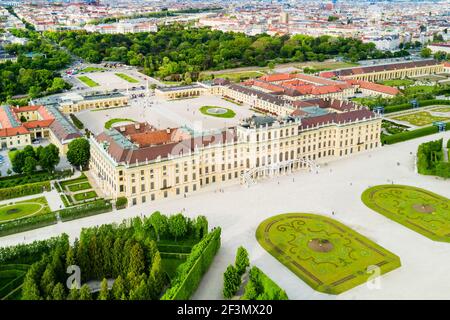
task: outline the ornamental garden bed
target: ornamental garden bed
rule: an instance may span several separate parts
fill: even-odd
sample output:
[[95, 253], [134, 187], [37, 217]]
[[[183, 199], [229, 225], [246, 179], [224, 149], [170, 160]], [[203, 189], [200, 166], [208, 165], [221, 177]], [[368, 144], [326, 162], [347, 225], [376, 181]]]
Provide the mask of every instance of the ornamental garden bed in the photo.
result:
[[429, 191], [411, 186], [399, 185], [379, 185], [370, 188], [364, 191], [361, 197], [363, 203], [371, 209], [400, 224], [434, 241], [446, 242], [450, 242], [450, 200], [442, 196]]
[[331, 294], [338, 294], [346, 291], [367, 281], [371, 274], [367, 269], [371, 266], [378, 266], [382, 275], [401, 266], [399, 257], [336, 220], [320, 215], [304, 213], [290, 213], [275, 216], [265, 220], [257, 227], [256, 237], [261, 246], [284, 265], [314, 289], [321, 292]]

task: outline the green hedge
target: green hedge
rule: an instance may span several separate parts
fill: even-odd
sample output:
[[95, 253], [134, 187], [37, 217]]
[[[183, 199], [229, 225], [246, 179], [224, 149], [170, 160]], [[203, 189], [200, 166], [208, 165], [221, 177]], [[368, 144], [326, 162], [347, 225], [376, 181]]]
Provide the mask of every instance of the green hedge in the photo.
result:
[[77, 128], [81, 130], [82, 129], [84, 129], [84, 125], [74, 114], [70, 113], [69, 115], [72, 121]]
[[157, 243], [158, 250], [161, 252], [174, 253], [190, 253], [192, 250], [192, 246], [184, 245], [179, 245], [161, 244]]
[[62, 221], [68, 221], [85, 217], [93, 215], [112, 211], [112, 207], [111, 203], [102, 199], [103, 200], [98, 200], [94, 201], [81, 205], [69, 208], [67, 208], [54, 212], [58, 213]]
[[59, 179], [73, 175], [71, 170], [66, 170], [64, 171], [58, 171], [53, 173], [49, 173], [45, 171], [40, 171], [34, 173], [30, 176], [26, 174], [19, 174], [10, 176], [0, 177], [0, 189], [5, 188], [15, 187], [21, 185], [52, 180]]
[[288, 297], [285, 291], [282, 289], [271, 279], [258, 268], [254, 266], [251, 268], [250, 273], [249, 280], [245, 288], [244, 293], [242, 300], [288, 300]]
[[[404, 104], [388, 106], [384, 107], [384, 112], [387, 113], [397, 112], [405, 110], [408, 110], [413, 108], [411, 103], [406, 103]], [[450, 105], [450, 100], [449, 100], [429, 99], [431, 100], [420, 100], [418, 101], [419, 105], [419, 107], [424, 107], [432, 105]]]
[[[438, 128], [435, 126], [429, 126], [422, 128], [418, 129], [404, 132], [392, 135], [382, 135], [381, 140], [383, 144], [392, 144], [400, 142], [405, 141], [424, 136], [433, 134], [438, 132]], [[450, 130], [450, 125], [448, 122], [446, 125], [446, 130]]]
[[117, 210], [126, 208], [128, 200], [126, 197], [118, 197], [115, 204]]
[[42, 191], [47, 191], [51, 190], [50, 184], [49, 180], [44, 182], [40, 182], [21, 185], [4, 189], [0, 189], [0, 200], [12, 199], [29, 195], [38, 194], [44, 192]]
[[54, 213], [48, 213], [25, 218], [17, 219], [12, 221], [6, 222], [0, 224], [0, 237], [9, 235], [11, 234], [23, 232], [43, 227], [57, 223], [56, 217]]
[[221, 228], [216, 228], [208, 234], [197, 244], [193, 248], [191, 253], [185, 262], [177, 268], [177, 275], [173, 280], [170, 287], [161, 298], [161, 300], [187, 300], [196, 290], [204, 274], [208, 269], [220, 247]]

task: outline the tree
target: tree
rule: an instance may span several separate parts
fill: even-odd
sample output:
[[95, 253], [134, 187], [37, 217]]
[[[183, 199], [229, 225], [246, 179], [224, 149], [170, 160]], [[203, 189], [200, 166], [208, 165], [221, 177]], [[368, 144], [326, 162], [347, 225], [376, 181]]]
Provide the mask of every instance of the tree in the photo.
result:
[[84, 138], [77, 138], [69, 143], [68, 147], [67, 158], [72, 165], [76, 167], [85, 167], [88, 165], [90, 158], [90, 145], [88, 140]]
[[79, 295], [79, 300], [92, 300], [92, 296], [90, 287], [86, 284], [85, 284], [80, 288]]
[[29, 156], [25, 158], [23, 169], [23, 173], [30, 175], [34, 172], [36, 171], [37, 162], [35, 158]]
[[35, 159], [37, 158], [36, 153], [34, 149], [31, 145], [27, 145], [22, 151], [25, 155], [25, 157], [31, 157]]
[[112, 295], [115, 300], [121, 300], [122, 298], [125, 294], [125, 283], [122, 277], [122, 276], [119, 275], [114, 282], [112, 288]]
[[162, 290], [164, 286], [164, 272], [162, 268], [162, 263], [161, 259], [160, 254], [159, 252], [156, 252], [155, 256], [152, 262], [151, 269], [149, 274], [149, 278], [151, 278], [152, 282], [152, 287], [154, 290], [154, 294], [156, 299], [157, 296]]
[[65, 287], [61, 284], [63, 283], [58, 283], [53, 287], [52, 294], [52, 299], [55, 300], [65, 300], [66, 296], [64, 288]]
[[23, 172], [23, 168], [25, 163], [25, 159], [26, 157], [24, 152], [22, 151], [17, 151], [14, 155], [11, 162], [13, 171], [19, 174]]
[[53, 171], [55, 167], [59, 162], [60, 160], [59, 154], [59, 150], [54, 144], [50, 144], [45, 147], [39, 150], [39, 164], [41, 165], [42, 169], [46, 170], [49, 172]]
[[420, 54], [422, 58], [427, 58], [431, 57], [432, 52], [431, 49], [427, 48], [424, 48], [422, 49]]
[[176, 242], [178, 240], [176, 239], [185, 235], [187, 231], [187, 223], [185, 217], [181, 214], [171, 215], [168, 221], [169, 229], [170, 233], [174, 236]]
[[101, 286], [98, 298], [98, 300], [109, 300], [110, 298], [110, 294], [108, 286], [108, 282], [107, 279], [104, 278], [101, 283]]
[[128, 272], [131, 272], [135, 274], [142, 274], [145, 270], [145, 261], [144, 252], [140, 244], [139, 243], [135, 243], [131, 250], [130, 255], [129, 265]]
[[223, 296], [227, 299], [229, 299], [233, 297], [237, 291], [241, 282], [240, 276], [239, 275], [236, 269], [233, 265], [229, 265], [226, 270], [223, 276], [224, 284], [223, 292]]
[[247, 268], [250, 264], [247, 250], [244, 247], [240, 246], [237, 250], [237, 252], [235, 262], [236, 269], [239, 275], [242, 276], [245, 272]]
[[130, 300], [148, 300], [150, 297], [150, 291], [146, 281], [144, 280], [146, 279], [142, 279], [140, 283], [135, 289], [131, 290], [130, 295]]
[[168, 223], [167, 218], [166, 216], [160, 214], [160, 212], [156, 211], [150, 217], [150, 222], [155, 231], [157, 237], [157, 241], [160, 241], [160, 237], [164, 235], [167, 231], [168, 227]]
[[52, 292], [55, 285], [55, 275], [52, 264], [48, 264], [41, 278], [40, 286], [42, 289], [43, 294], [45, 298], [51, 297]]
[[79, 300], [80, 298], [80, 290], [75, 287], [73, 287], [72, 289], [71, 287], [69, 294], [67, 298], [67, 300]]

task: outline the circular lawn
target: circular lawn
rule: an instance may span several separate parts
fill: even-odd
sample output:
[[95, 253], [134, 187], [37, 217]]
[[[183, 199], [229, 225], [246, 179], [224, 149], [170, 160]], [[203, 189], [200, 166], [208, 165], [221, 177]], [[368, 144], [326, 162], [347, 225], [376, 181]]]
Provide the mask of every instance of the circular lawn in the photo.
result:
[[199, 109], [202, 114], [221, 118], [234, 118], [236, 114], [234, 111], [228, 108], [215, 106], [203, 106]]
[[1, 207], [0, 208], [0, 223], [2, 222], [16, 219], [21, 218], [39, 213], [40, 211], [44, 209], [45, 205], [37, 202], [28, 202], [26, 203], [18, 203]]

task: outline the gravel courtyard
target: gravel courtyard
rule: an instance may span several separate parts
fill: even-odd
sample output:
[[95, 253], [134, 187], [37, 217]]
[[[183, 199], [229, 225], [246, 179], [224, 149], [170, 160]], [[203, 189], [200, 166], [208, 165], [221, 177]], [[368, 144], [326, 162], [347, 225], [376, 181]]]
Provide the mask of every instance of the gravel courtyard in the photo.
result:
[[[206, 130], [218, 129], [237, 125], [241, 119], [249, 117], [255, 113], [245, 106], [240, 106], [213, 95], [206, 95], [195, 98], [187, 99], [166, 101], [155, 97], [130, 99], [130, 107], [117, 108], [99, 111], [92, 111], [88, 110], [78, 113], [77, 117], [84, 123], [86, 128], [97, 134], [103, 131], [105, 122], [114, 118], [127, 118], [139, 121], [145, 121], [161, 129], [186, 125], [199, 131]], [[232, 109], [237, 115], [233, 118], [220, 118], [202, 114], [198, 109], [203, 106], [217, 106]]]
[[[413, 185], [450, 198], [450, 182], [415, 174], [414, 157], [418, 144], [443, 137], [449, 140], [450, 132], [445, 132], [386, 147], [323, 165], [318, 173], [305, 171], [261, 182], [249, 188], [238, 185], [226, 187], [223, 193], [214, 191], [214, 187], [186, 198], [164, 200], [119, 211], [90, 217], [6, 237], [0, 239], [0, 245], [4, 246], [46, 238], [66, 232], [72, 239], [79, 234], [81, 228], [116, 221], [142, 214], [148, 215], [157, 210], [167, 214], [183, 211], [190, 216], [203, 215], [207, 216], [211, 226], [222, 226], [222, 246], [193, 299], [221, 299], [222, 275], [227, 265], [234, 262], [235, 249], [243, 244], [249, 251], [252, 264], [260, 268], [283, 288], [291, 299], [448, 299], [450, 282], [450, 243], [435, 242], [367, 208], [360, 200], [361, 193], [370, 186], [389, 183]], [[363, 284], [338, 296], [326, 295], [313, 290], [262, 248], [255, 239], [255, 231], [260, 222], [273, 215], [290, 212], [306, 212], [326, 215], [338, 220], [399, 256], [402, 263], [401, 267], [381, 277], [379, 289], [372, 289]]]

